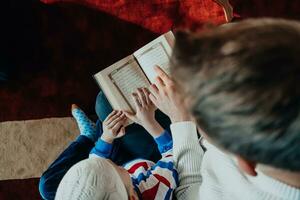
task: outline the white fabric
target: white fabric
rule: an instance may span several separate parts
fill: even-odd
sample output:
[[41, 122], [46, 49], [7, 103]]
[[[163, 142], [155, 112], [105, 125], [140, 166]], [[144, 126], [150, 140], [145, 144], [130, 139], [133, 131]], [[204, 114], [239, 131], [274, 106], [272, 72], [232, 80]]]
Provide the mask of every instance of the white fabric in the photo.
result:
[[175, 196], [179, 199], [189, 199], [193, 200], [197, 199], [202, 200], [259, 200], [300, 200], [300, 189], [294, 188], [278, 181], [259, 172], [256, 177], [247, 176], [240, 170], [233, 159], [219, 150], [215, 146], [208, 144], [207, 147], [207, 151], [204, 153], [198, 142], [196, 126], [193, 122], [181, 122], [170, 125], [173, 139], [173, 152], [174, 160], [179, 176], [179, 186], [175, 191]]
[[127, 200], [128, 198], [127, 192], [122, 180], [118, 173], [110, 163], [105, 159], [101, 158], [97, 156], [90, 156], [90, 158], [82, 161], [73, 166], [65, 175], [59, 185], [56, 195], [55, 200], [100, 200], [104, 199], [111, 200]]

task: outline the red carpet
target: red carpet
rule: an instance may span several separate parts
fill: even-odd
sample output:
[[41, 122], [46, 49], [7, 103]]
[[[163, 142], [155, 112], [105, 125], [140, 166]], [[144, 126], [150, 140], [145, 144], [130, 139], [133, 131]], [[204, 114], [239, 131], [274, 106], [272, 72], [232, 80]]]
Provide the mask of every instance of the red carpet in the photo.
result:
[[[7, 82], [0, 84], [0, 122], [5, 121], [42, 118], [46, 117], [69, 116], [69, 105], [74, 102], [80, 104], [89, 114], [93, 114], [94, 99], [98, 91], [97, 86], [93, 80], [91, 75], [121, 58], [129, 54], [161, 33], [171, 28], [182, 27], [190, 27], [195, 30], [208, 20], [217, 24], [224, 21], [221, 10], [215, 2], [190, 0], [180, 4], [176, 1], [170, 0], [156, 0], [151, 2], [146, 0], [137, 1], [129, 0], [101, 1], [106, 3], [96, 5], [97, 0], [73, 0], [79, 4], [87, 5], [90, 9], [79, 5], [73, 5], [69, 3], [48, 5], [32, 0], [21, 1], [13, 0], [2, 7], [6, 22], [2, 28], [4, 33], [1, 49], [5, 59], [4, 63], [10, 73]], [[283, 17], [296, 19], [300, 19], [300, 2], [296, 0], [285, 1], [277, 0], [231, 0], [235, 13], [243, 18], [265, 16]], [[38, 190], [38, 179], [0, 181], [0, 199], [33, 199], [39, 199]]]
[[234, 13], [237, 15], [241, 16], [241, 18], [260, 17], [276, 17], [294, 19], [300, 20], [300, 1], [298, 0], [290, 0], [286, 1], [278, 0], [230, 0], [230, 2], [234, 9]]
[[39, 179], [35, 178], [32, 179], [18, 180], [1, 181], [0, 184], [0, 199], [3, 200], [37, 200], [41, 199], [38, 190], [38, 185]]
[[221, 24], [225, 22], [225, 19], [222, 8], [213, 0], [187, 0], [183, 1], [173, 0], [105, 0], [107, 1], [99, 0], [40, 0], [45, 3], [66, 2], [72, 2], [91, 7], [110, 14], [126, 21], [137, 24], [153, 32], [160, 33], [166, 32], [173, 28], [199, 28], [205, 23]]

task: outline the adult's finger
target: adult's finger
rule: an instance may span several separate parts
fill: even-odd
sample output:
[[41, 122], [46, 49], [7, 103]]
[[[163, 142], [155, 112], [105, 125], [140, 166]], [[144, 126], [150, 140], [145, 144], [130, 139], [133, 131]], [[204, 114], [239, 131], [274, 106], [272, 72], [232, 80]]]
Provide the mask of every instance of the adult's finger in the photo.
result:
[[147, 103], [145, 94], [144, 93], [142, 89], [140, 88], [138, 88], [137, 92], [140, 102], [140, 103], [142, 106], [142, 107], [146, 106]]
[[155, 84], [160, 92], [161, 89], [162, 91], [162, 89], [165, 85], [165, 84], [161, 78], [162, 77], [157, 76], [155, 79]]
[[154, 68], [157, 74], [162, 80], [165, 85], [167, 85], [173, 82], [172, 80], [166, 72], [161, 69], [161, 67], [157, 66], [154, 67]]

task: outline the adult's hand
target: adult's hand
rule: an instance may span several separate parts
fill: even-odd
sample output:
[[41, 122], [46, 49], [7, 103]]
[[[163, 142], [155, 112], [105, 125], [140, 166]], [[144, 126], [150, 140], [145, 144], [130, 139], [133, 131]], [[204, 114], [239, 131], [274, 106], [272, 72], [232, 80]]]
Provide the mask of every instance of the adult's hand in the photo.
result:
[[170, 118], [172, 123], [184, 121], [191, 121], [192, 119], [185, 104], [185, 99], [180, 88], [160, 67], [156, 66], [155, 70], [158, 76], [156, 77], [155, 82], [155, 83], [150, 86], [149, 89], [151, 93], [149, 97], [154, 104], [158, 108]]

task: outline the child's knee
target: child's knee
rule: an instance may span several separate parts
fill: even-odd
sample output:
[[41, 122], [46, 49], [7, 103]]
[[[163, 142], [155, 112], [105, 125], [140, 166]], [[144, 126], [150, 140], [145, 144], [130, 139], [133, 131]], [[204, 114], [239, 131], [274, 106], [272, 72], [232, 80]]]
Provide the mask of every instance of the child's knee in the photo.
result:
[[107, 116], [112, 112], [112, 108], [105, 95], [102, 91], [100, 91], [97, 96], [96, 100], [95, 109], [97, 115], [100, 120], [100, 121], [104, 121]]
[[55, 192], [50, 189], [52, 188], [49, 182], [48, 180], [47, 182], [47, 179], [43, 174], [41, 178], [40, 177], [39, 186], [39, 192], [41, 196], [44, 200], [47, 200], [54, 199], [55, 195], [54, 194]]

